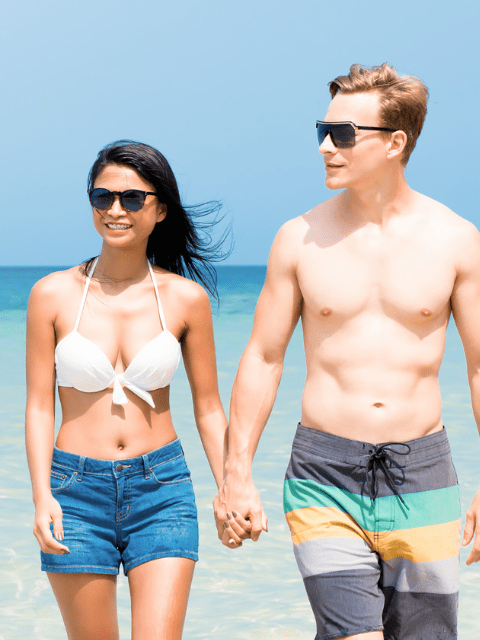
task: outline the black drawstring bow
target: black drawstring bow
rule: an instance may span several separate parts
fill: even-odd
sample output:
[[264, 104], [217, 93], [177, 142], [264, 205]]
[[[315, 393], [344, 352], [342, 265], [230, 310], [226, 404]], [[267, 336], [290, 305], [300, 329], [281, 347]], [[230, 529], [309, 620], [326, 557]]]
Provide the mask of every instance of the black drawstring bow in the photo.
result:
[[[401, 455], [408, 455], [412, 449], [408, 444], [399, 442], [389, 442], [381, 445], [374, 446], [374, 450], [369, 457], [366, 469], [365, 484], [369, 483], [369, 474], [371, 471], [371, 477], [369, 489], [369, 493], [372, 500], [376, 499], [378, 492], [378, 485], [377, 472], [381, 469], [385, 476], [386, 482], [392, 491], [401, 501], [405, 505], [403, 498], [398, 492], [396, 488], [404, 483], [405, 477], [405, 473], [403, 469], [391, 456], [389, 452]], [[395, 480], [393, 474], [390, 470], [392, 466], [400, 470], [402, 474], [402, 480]], [[407, 451], [398, 451], [392, 448], [393, 446], [398, 447], [405, 447]], [[390, 468], [386, 464], [388, 461]]]

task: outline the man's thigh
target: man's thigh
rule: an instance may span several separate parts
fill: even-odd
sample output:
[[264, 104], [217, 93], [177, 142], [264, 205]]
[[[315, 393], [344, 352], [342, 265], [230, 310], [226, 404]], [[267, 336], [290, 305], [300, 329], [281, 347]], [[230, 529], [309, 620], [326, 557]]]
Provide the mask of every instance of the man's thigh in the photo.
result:
[[[284, 505], [286, 517], [291, 531], [295, 555], [317, 624], [317, 640], [330, 640], [375, 632], [383, 631], [384, 594], [380, 588], [381, 569], [378, 555], [373, 548], [367, 529], [373, 521], [375, 508], [369, 497], [362, 496], [362, 482], [365, 478], [365, 465], [360, 464], [367, 459], [363, 447], [354, 442], [300, 426], [294, 441], [290, 463], [287, 470], [284, 488]], [[353, 459], [353, 465], [345, 461], [349, 458]]]
[[390, 498], [391, 530], [377, 535], [376, 546], [381, 558], [382, 577], [380, 585], [385, 597], [384, 619], [385, 637], [412, 639], [423, 638], [427, 640], [454, 640], [457, 636], [457, 618], [459, 574], [460, 528], [460, 508], [457, 481], [444, 431], [411, 442], [411, 461], [404, 467], [405, 479], [399, 489], [403, 502], [396, 495]]

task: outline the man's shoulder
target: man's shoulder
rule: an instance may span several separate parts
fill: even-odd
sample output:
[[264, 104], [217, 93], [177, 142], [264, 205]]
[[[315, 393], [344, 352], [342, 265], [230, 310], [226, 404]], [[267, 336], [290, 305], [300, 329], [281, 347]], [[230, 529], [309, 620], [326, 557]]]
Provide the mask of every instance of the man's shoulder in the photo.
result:
[[312, 219], [320, 220], [322, 216], [321, 210], [325, 202], [305, 213], [287, 221], [281, 226], [276, 235], [271, 248], [269, 260], [270, 272], [274, 269], [285, 268], [291, 269], [296, 267], [303, 250], [305, 246], [305, 242], [312, 227]]
[[306, 226], [304, 218], [304, 214], [303, 214], [284, 222], [277, 232], [276, 237], [287, 238], [293, 234], [295, 237], [302, 234], [305, 230]]
[[336, 204], [339, 196], [337, 195], [327, 200], [322, 202], [306, 212], [285, 222], [280, 228], [277, 234], [277, 238], [283, 238], [287, 241], [293, 242], [304, 239], [306, 233], [314, 226], [323, 222], [328, 223], [328, 219], [336, 210]]
[[457, 273], [470, 271], [473, 267], [478, 270], [480, 261], [480, 234], [476, 226], [441, 203], [425, 196], [421, 196], [421, 201], [424, 209], [427, 235], [435, 245], [445, 251], [445, 256], [450, 255], [456, 265]]
[[445, 205], [425, 195], [418, 194], [422, 207], [427, 214], [429, 223], [439, 231], [448, 234], [451, 241], [467, 242], [472, 243], [480, 242], [480, 233], [474, 224], [453, 211]]

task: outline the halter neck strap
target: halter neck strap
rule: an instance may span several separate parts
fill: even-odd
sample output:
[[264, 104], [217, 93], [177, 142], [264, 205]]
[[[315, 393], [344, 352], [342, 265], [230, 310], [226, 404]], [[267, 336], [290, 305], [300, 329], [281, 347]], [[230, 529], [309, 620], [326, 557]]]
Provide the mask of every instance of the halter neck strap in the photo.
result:
[[85, 303], [86, 298], [91, 280], [96, 267], [98, 260], [98, 256], [94, 261], [94, 262], [90, 271], [87, 277], [85, 285], [82, 299], [80, 307], [75, 326], [73, 331], [76, 332], [78, 328], [81, 317]]
[[160, 318], [163, 330], [167, 331], [165, 319], [162, 306], [160, 300], [157, 284], [153, 270], [150, 262], [148, 259], [148, 265], [153, 284], [157, 301], [159, 313]]
[[[98, 260], [98, 256], [94, 261], [94, 262], [87, 276], [82, 298], [79, 310], [74, 329], [74, 331], [77, 331], [85, 303], [91, 280], [95, 270]], [[148, 266], [154, 288], [160, 319], [162, 325], [162, 329], [166, 331], [166, 324], [162, 306], [160, 300], [158, 289], [154, 273], [150, 261], [147, 261]]]

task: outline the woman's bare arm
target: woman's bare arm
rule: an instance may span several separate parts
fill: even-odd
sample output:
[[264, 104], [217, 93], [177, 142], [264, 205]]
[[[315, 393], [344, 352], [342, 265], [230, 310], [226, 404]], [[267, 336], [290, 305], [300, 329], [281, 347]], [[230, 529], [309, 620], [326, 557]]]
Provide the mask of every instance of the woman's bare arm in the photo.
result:
[[[25, 424], [26, 428], [26, 443], [27, 457], [30, 471], [35, 509], [34, 534], [43, 551], [49, 553], [67, 553], [69, 549], [56, 540], [63, 540], [62, 516], [61, 507], [52, 495], [50, 485], [50, 470], [54, 443], [55, 375], [54, 355], [55, 347], [55, 334], [54, 327], [56, 290], [51, 276], [40, 281], [33, 287], [30, 297], [27, 314], [27, 399]], [[52, 535], [49, 524], [53, 522], [56, 541]]]
[[188, 301], [188, 321], [182, 344], [182, 348], [186, 372], [191, 386], [195, 417], [198, 431], [217, 485], [220, 486], [223, 480], [226, 451], [227, 422], [220, 398], [218, 388], [216, 363], [211, 310], [208, 295], [199, 285], [194, 284], [189, 288]]

